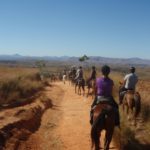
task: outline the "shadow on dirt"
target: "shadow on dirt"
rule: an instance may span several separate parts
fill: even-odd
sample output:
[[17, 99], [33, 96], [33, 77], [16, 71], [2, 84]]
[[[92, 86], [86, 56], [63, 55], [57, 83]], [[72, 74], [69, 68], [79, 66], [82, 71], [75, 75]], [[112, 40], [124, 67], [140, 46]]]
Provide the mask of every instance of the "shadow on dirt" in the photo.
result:
[[150, 150], [150, 144], [142, 144], [138, 142], [140, 141], [136, 140], [134, 141], [129, 142], [131, 141], [129, 141], [127, 145], [126, 145], [120, 150]]

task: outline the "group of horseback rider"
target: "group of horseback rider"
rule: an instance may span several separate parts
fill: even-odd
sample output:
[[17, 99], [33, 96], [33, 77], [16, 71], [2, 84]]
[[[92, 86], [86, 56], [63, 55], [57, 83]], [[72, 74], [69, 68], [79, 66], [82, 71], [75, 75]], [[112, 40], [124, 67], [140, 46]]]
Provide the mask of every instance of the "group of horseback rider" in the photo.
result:
[[[114, 83], [112, 79], [109, 76], [111, 70], [109, 66], [108, 65], [104, 65], [101, 69], [102, 77], [96, 78], [97, 75], [95, 66], [92, 66], [92, 70], [90, 76], [88, 80], [88, 82], [93, 81], [95, 82], [95, 97], [93, 102], [91, 106], [91, 111], [90, 116], [91, 116], [90, 120], [91, 126], [93, 123], [93, 111], [96, 107], [97, 105], [101, 103], [106, 102], [111, 105], [114, 109], [116, 118], [115, 120], [115, 124], [116, 126], [120, 126], [120, 121], [119, 114], [118, 105], [114, 99], [113, 95], [112, 95]], [[124, 77], [121, 88], [119, 90], [119, 104], [122, 104], [123, 98], [126, 92], [129, 90], [135, 91], [135, 87], [138, 81], [138, 78], [136, 74], [135, 73], [135, 67], [130, 67], [130, 72]], [[76, 71], [73, 67], [75, 78], [76, 84], [82, 80], [84, 80], [83, 75], [83, 71], [81, 66], [79, 66], [79, 67]]]
[[[91, 107], [91, 118], [90, 123], [93, 124], [93, 111], [98, 104], [102, 102], [106, 102], [112, 106], [113, 106], [115, 113], [115, 124], [116, 126], [120, 126], [120, 119], [119, 114], [118, 105], [114, 99], [112, 93], [114, 84], [113, 80], [109, 78], [110, 68], [109, 66], [105, 65], [101, 68], [102, 77], [96, 79], [96, 87], [95, 98], [93, 103]], [[128, 90], [132, 90], [135, 91], [135, 87], [138, 81], [138, 78], [136, 74], [135, 73], [135, 68], [133, 67], [130, 68], [130, 73], [125, 76], [123, 81], [122, 88], [120, 88], [119, 93], [119, 104], [122, 104], [123, 98], [125, 94]]]
[[[73, 75], [74, 75], [74, 79], [77, 83], [81, 80], [84, 80], [82, 66], [78, 66], [80, 67], [76, 70], [76, 69], [74, 66], [70, 72], [72, 76]], [[88, 80], [89, 83], [91, 80], [96, 80], [96, 70], [95, 66], [92, 66], [92, 71], [89, 79]]]

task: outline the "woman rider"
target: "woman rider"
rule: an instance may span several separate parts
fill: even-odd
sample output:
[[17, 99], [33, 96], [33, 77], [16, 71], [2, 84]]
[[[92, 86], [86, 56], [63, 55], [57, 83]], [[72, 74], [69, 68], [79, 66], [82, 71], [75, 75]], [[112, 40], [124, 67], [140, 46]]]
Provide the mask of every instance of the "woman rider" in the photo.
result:
[[113, 79], [112, 81], [109, 77], [110, 69], [110, 67], [106, 65], [104, 65], [101, 69], [102, 74], [103, 76], [99, 78], [96, 79], [96, 86], [95, 99], [91, 107], [91, 118], [90, 122], [92, 125], [93, 121], [93, 110], [96, 106], [98, 104], [101, 102], [107, 101], [108, 103], [108, 104], [112, 105], [115, 109], [114, 108], [116, 116], [115, 123], [116, 126], [120, 126], [120, 121], [119, 116], [118, 105], [115, 101], [112, 95], [113, 88], [114, 84]]

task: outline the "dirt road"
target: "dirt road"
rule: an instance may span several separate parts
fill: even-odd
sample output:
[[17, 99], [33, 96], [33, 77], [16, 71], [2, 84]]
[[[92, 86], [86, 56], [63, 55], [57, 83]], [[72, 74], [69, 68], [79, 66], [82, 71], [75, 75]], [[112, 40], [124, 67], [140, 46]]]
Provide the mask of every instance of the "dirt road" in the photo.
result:
[[[80, 96], [74, 93], [74, 89], [73, 87], [69, 85], [69, 83], [64, 84], [61, 82], [57, 82], [52, 85], [52, 87], [47, 87], [45, 93], [47, 97], [52, 100], [52, 108], [47, 109], [45, 113], [43, 114], [39, 127], [36, 132], [30, 135], [28, 139], [26, 140], [20, 140], [17, 149], [22, 150], [90, 150], [91, 145], [90, 140], [90, 131], [89, 116], [89, 112], [91, 101], [92, 103], [91, 97], [87, 98], [82, 96]], [[116, 150], [115, 146], [111, 142], [111, 148], [115, 150]]]

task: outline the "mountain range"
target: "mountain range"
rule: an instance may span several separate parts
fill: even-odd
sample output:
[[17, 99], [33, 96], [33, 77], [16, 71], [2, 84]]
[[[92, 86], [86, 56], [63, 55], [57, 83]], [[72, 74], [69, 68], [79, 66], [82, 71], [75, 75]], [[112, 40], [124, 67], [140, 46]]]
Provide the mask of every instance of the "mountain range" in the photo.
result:
[[[17, 54], [13, 54], [15, 55], [0, 55], [0, 61], [4, 62], [5, 61], [31, 61], [29, 60], [34, 61], [40, 60], [49, 61], [56, 61], [67, 62], [78, 63], [79, 61], [79, 57], [75, 57], [63, 56], [59, 57], [55, 56], [44, 56], [40, 57], [36, 56], [24, 56]], [[143, 66], [148, 65], [149, 67], [150, 63], [150, 59], [146, 59], [136, 58], [137, 57], [133, 58], [112, 58], [97, 56], [89, 56], [89, 60], [86, 61], [91, 63], [98, 64], [98, 63], [105, 64], [119, 64], [117, 65], [121, 64], [130, 65], [134, 64], [135, 65], [139, 65]]]

